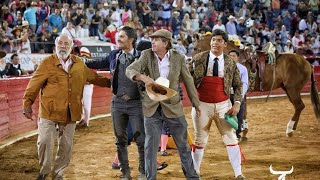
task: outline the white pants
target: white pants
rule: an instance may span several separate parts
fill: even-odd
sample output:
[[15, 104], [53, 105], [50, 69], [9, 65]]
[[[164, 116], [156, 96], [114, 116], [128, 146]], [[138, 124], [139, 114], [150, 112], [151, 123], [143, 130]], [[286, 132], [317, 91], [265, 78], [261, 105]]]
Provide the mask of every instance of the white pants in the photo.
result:
[[192, 154], [193, 161], [195, 169], [200, 174], [200, 168], [204, 153], [204, 149], [208, 141], [209, 134], [212, 123], [214, 121], [222, 137], [223, 141], [226, 146], [229, 159], [233, 169], [236, 178], [239, 174], [242, 174], [241, 169], [241, 155], [235, 131], [229, 124], [227, 124], [224, 117], [226, 112], [232, 107], [230, 100], [228, 100], [218, 103], [210, 103], [200, 102], [200, 106], [201, 114], [199, 118], [197, 117], [194, 107], [192, 110], [192, 116], [195, 132], [195, 145]]
[[83, 93], [82, 104], [83, 108], [82, 119], [88, 124], [89, 124], [89, 120], [91, 113], [92, 98], [93, 90], [93, 86], [94, 88], [93, 84], [88, 84], [84, 86]]
[[195, 133], [195, 145], [201, 147], [205, 147], [208, 141], [209, 133], [213, 121], [215, 122], [225, 144], [226, 145], [233, 144], [237, 144], [238, 142], [235, 132], [235, 130], [228, 124], [225, 121], [224, 115], [230, 108], [231, 110], [232, 105], [229, 99], [227, 100], [222, 102], [216, 103], [209, 103], [201, 102], [200, 100], [200, 105], [199, 107], [201, 111], [201, 114], [199, 118], [196, 115], [195, 109], [193, 107], [192, 112], [192, 116]]

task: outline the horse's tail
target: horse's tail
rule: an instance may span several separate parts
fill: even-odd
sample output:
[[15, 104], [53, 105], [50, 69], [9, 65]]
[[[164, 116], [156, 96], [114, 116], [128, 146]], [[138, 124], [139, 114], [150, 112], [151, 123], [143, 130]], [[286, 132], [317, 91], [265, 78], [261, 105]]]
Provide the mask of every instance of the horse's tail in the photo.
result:
[[312, 65], [311, 81], [311, 99], [315, 114], [318, 121], [320, 121], [320, 101], [318, 93], [317, 84], [317, 83], [314, 76], [314, 69]]

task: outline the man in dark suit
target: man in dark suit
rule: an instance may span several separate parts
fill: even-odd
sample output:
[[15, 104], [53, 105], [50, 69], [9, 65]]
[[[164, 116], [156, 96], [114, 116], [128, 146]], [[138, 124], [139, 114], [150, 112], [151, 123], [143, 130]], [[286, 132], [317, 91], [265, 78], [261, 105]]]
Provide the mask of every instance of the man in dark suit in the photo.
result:
[[11, 63], [7, 63], [4, 72], [3, 70], [3, 74], [5, 74], [11, 76], [20, 76], [26, 73], [21, 69], [21, 65], [19, 63], [19, 59], [20, 61], [18, 54], [13, 54], [11, 57]]
[[132, 133], [138, 147], [139, 159], [139, 173], [138, 179], [145, 179], [145, 169], [144, 150], [145, 134], [143, 121], [142, 108], [140, 94], [138, 85], [128, 79], [125, 75], [126, 68], [133, 62], [139, 58], [140, 52], [134, 48], [137, 37], [136, 31], [132, 27], [124, 26], [119, 32], [119, 36], [118, 41], [119, 49], [112, 51], [105, 60], [95, 61], [91, 61], [86, 63], [89, 68], [98, 69], [105, 68], [109, 68], [112, 76], [112, 90], [113, 94], [111, 107], [114, 132], [116, 137], [116, 141], [119, 164], [122, 174], [120, 179], [127, 180], [131, 179], [131, 172], [129, 167], [128, 152], [127, 148], [128, 144], [128, 133], [127, 129], [129, 122], [132, 129]]
[[[161, 131], [163, 126], [163, 122], [165, 122], [169, 128], [179, 152], [183, 171], [187, 179], [200, 179], [194, 168], [191, 156], [191, 152], [189, 144], [187, 142], [187, 125], [180, 96], [178, 93], [170, 99], [164, 100], [159, 102], [151, 99], [145, 91], [142, 94], [143, 102], [142, 100], [143, 113], [145, 117], [144, 123], [146, 136], [145, 151], [146, 175], [147, 179], [156, 179], [157, 169], [157, 152], [160, 141]], [[172, 49], [172, 33], [166, 30], [162, 29], [157, 31], [150, 36], [152, 39], [152, 48], [144, 51], [142, 53], [139, 60], [135, 61], [127, 68], [126, 73], [127, 77], [134, 81], [140, 81], [144, 83], [146, 87], [150, 85], [155, 84], [155, 80], [160, 77], [169, 81], [169, 87], [173, 90], [178, 91], [180, 79], [182, 79], [187, 89], [189, 98], [199, 114], [200, 114], [199, 105], [199, 100], [196, 94], [196, 90], [191, 76], [186, 66], [185, 60], [185, 56]]]

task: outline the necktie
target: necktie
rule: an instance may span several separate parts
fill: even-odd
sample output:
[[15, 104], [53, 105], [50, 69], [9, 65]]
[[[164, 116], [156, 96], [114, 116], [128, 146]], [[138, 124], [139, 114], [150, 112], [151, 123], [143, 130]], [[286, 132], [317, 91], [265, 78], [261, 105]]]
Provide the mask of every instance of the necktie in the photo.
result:
[[127, 57], [128, 56], [124, 53], [122, 53], [119, 58], [121, 64], [126, 65]]
[[213, 72], [213, 76], [218, 76], [218, 58], [216, 58], [214, 59]]

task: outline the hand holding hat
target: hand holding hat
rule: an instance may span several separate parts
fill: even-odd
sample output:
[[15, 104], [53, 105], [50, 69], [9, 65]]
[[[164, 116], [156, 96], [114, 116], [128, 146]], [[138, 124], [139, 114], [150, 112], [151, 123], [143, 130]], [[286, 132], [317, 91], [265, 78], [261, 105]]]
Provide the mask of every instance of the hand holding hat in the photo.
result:
[[176, 91], [169, 88], [169, 85], [170, 83], [168, 79], [161, 77], [160, 77], [154, 82], [156, 83], [151, 83], [146, 85], [146, 91], [148, 95], [150, 98], [151, 99], [155, 101], [163, 101], [171, 98], [177, 94], [177, 92]]

